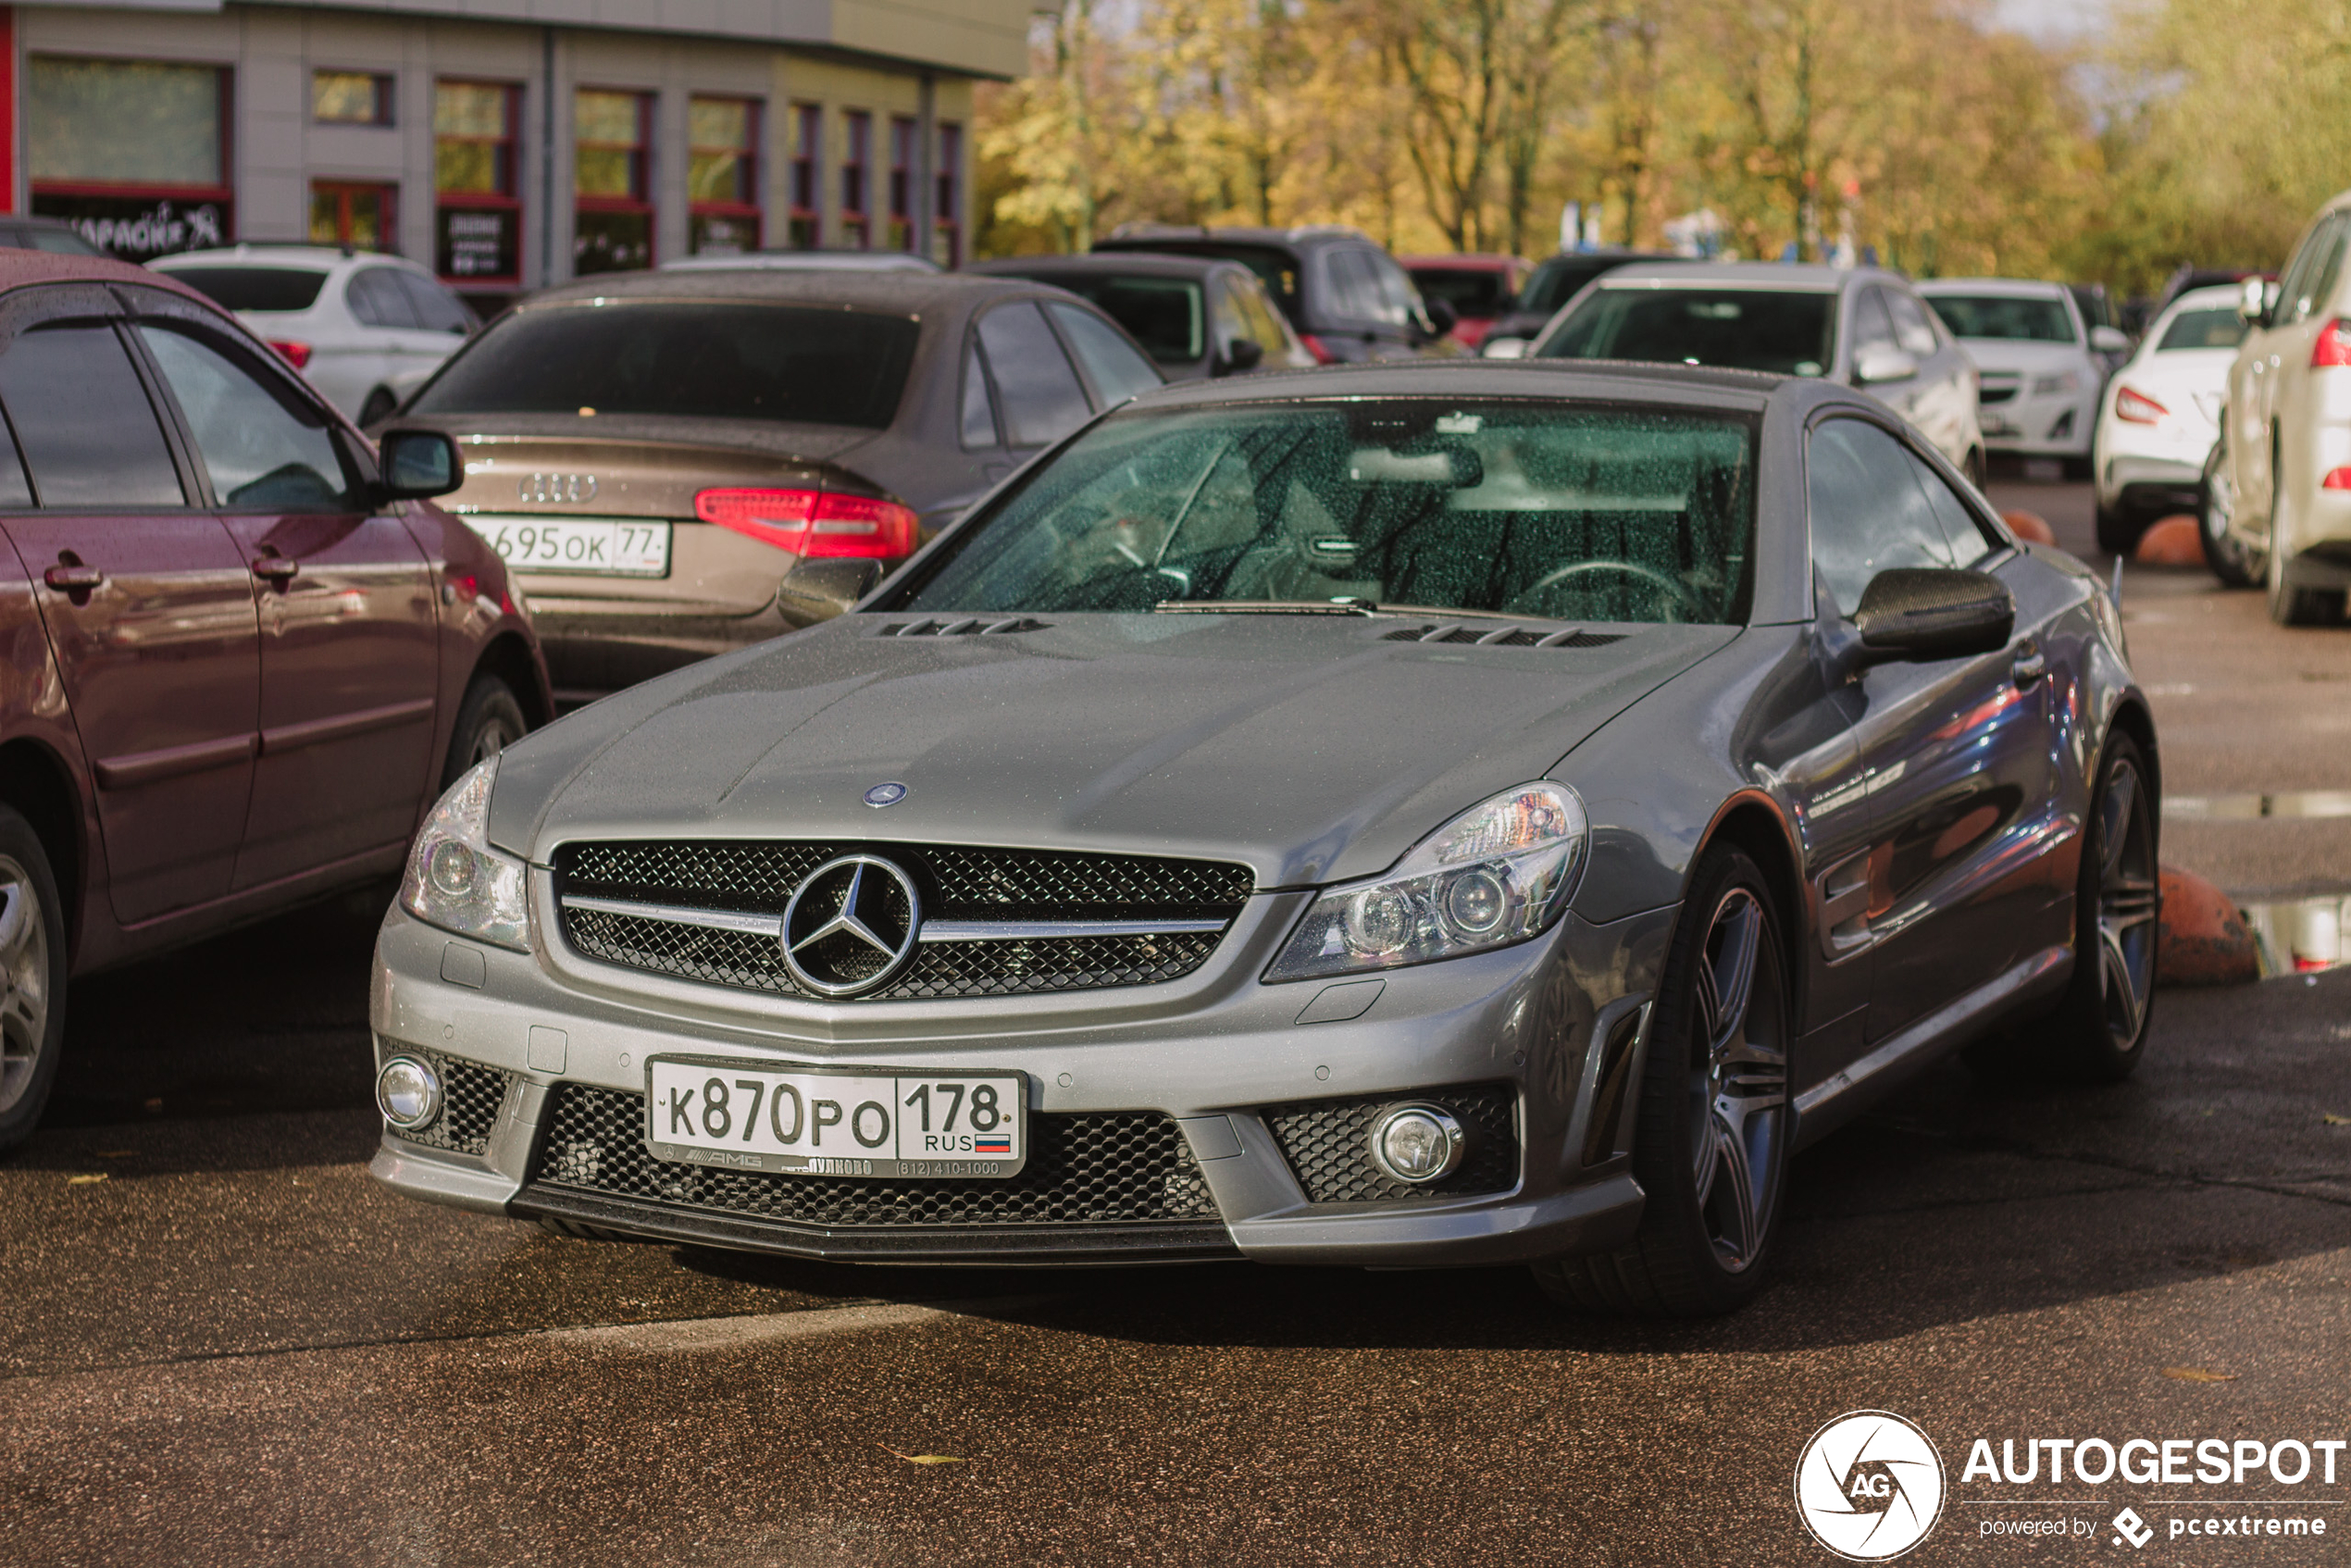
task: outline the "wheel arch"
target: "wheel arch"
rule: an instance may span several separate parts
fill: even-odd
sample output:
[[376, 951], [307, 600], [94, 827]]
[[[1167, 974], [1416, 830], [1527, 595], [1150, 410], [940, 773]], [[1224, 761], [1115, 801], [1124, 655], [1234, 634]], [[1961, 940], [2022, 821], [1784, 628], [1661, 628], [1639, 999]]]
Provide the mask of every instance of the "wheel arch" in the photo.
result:
[[1723, 803], [1698, 841], [1688, 868], [1692, 877], [1706, 851], [1718, 842], [1729, 842], [1756, 861], [1779, 908], [1789, 982], [1795, 993], [1790, 1000], [1799, 1035], [1807, 1020], [1807, 964], [1794, 960], [1803, 952], [1810, 935], [1801, 852], [1796, 835], [1777, 803], [1758, 789], [1739, 791]]
[[479, 654], [471, 679], [481, 674], [492, 674], [504, 681], [516, 693], [533, 729], [552, 722], [555, 716], [552, 695], [542, 677], [541, 666], [521, 634], [507, 630], [495, 637]]
[[2160, 818], [2159, 803], [2162, 798], [2161, 765], [2156, 731], [2151, 715], [2135, 696], [2129, 696], [2120, 703], [2108, 720], [2107, 728], [2108, 737], [2118, 730], [2129, 736], [2138, 747], [2148, 772], [2148, 790], [2159, 805], [2156, 816], [2159, 842]]
[[81, 797], [67, 765], [52, 749], [37, 740], [21, 738], [0, 743], [0, 801], [26, 817], [48, 855], [61, 898], [69, 950], [78, 950], [85, 890], [83, 869], [87, 860]]

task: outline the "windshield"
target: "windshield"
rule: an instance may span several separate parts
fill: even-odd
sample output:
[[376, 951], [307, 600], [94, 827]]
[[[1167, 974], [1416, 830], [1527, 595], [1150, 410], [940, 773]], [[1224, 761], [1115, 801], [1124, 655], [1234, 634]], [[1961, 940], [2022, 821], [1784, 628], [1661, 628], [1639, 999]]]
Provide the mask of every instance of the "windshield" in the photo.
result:
[[2245, 332], [2245, 324], [2233, 306], [2183, 310], [2170, 323], [2158, 345], [2157, 352], [2236, 348]]
[[1129, 413], [1100, 423], [951, 542], [900, 607], [935, 613], [1148, 611], [1167, 601], [1274, 600], [1325, 606], [1334, 600], [1558, 619], [1734, 624], [1744, 619], [1753, 524], [1753, 418], [1722, 412], [1551, 403], [1367, 399]]
[[2070, 343], [2076, 340], [2071, 321], [2061, 299], [1999, 295], [1984, 296], [1934, 294], [1927, 300], [1955, 336], [1964, 339]]
[[1199, 360], [1207, 351], [1202, 292], [1198, 282], [1186, 279], [1143, 275], [1114, 277], [1056, 274], [1038, 274], [1039, 280], [1059, 286], [1092, 301], [1122, 326], [1153, 359], [1163, 364], [1184, 365]]
[[893, 419], [921, 329], [906, 317], [853, 311], [728, 303], [587, 304], [519, 311], [492, 325], [458, 354], [411, 405], [415, 414], [549, 413], [654, 414], [799, 422], [883, 429]]
[[280, 267], [191, 267], [168, 268], [166, 275], [207, 295], [223, 307], [233, 311], [295, 312], [309, 309], [317, 298], [328, 275], [325, 271]]
[[1537, 357], [1596, 358], [1716, 366], [1816, 377], [1834, 362], [1834, 293], [1727, 288], [1605, 287], [1586, 299], [1536, 348]]

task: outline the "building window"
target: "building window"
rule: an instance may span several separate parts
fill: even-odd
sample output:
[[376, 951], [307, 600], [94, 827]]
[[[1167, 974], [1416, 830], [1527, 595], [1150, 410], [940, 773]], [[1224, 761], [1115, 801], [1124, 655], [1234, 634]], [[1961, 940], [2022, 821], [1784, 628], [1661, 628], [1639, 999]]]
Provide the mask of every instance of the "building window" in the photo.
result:
[[940, 122], [938, 128], [938, 161], [936, 165], [933, 245], [933, 259], [952, 270], [962, 262], [960, 218], [962, 149], [961, 126], [952, 122]]
[[519, 88], [507, 84], [441, 81], [435, 85], [436, 270], [456, 286], [514, 286], [519, 284], [521, 218], [516, 180]]
[[321, 180], [312, 182], [309, 235], [312, 244], [336, 246], [355, 251], [397, 252], [396, 185]]
[[313, 73], [313, 118], [319, 123], [389, 126], [393, 123], [393, 78], [388, 75], [321, 70]]
[[822, 109], [815, 105], [793, 105], [791, 110], [793, 136], [790, 178], [790, 246], [803, 250], [819, 248], [822, 241], [819, 180], [822, 143]]
[[737, 254], [759, 249], [762, 243], [758, 177], [759, 105], [748, 100], [696, 97], [689, 102], [689, 144], [690, 250], [693, 253]]
[[844, 144], [841, 167], [841, 243], [845, 248], [861, 251], [868, 247], [871, 115], [865, 111], [844, 111]]
[[649, 197], [650, 94], [581, 88], [575, 97], [575, 218], [574, 271], [578, 275], [647, 268], [653, 264], [653, 211]]
[[918, 135], [918, 122], [910, 117], [892, 117], [890, 123], [890, 166], [889, 179], [889, 230], [887, 243], [891, 250], [911, 251], [916, 247], [914, 217], [914, 153]]
[[23, 123], [32, 212], [69, 221], [95, 244], [120, 258], [143, 261], [163, 254], [226, 244], [233, 233], [233, 203], [227, 178], [230, 72], [220, 68], [156, 62], [35, 56], [27, 62]]

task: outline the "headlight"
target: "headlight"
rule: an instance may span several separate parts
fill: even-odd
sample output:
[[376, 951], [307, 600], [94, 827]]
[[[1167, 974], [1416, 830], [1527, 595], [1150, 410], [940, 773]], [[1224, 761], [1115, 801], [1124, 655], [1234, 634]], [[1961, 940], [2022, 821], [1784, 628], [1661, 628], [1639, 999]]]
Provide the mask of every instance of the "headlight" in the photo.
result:
[[2039, 377], [2034, 380], [2031, 395], [2037, 397], [2071, 393], [2080, 390], [2082, 380], [2078, 372], [2068, 371], [2061, 374]]
[[1314, 902], [1263, 978], [1271, 982], [1396, 967], [1503, 946], [1536, 935], [1560, 914], [1583, 857], [1588, 823], [1579, 798], [1566, 786], [1538, 781], [1511, 790], [1458, 816], [1408, 853], [1393, 871], [1378, 878], [1331, 888]]
[[525, 864], [486, 844], [487, 812], [498, 761], [493, 756], [467, 771], [436, 804], [412, 846], [399, 898], [400, 904], [417, 918], [450, 931], [509, 948], [529, 951]]

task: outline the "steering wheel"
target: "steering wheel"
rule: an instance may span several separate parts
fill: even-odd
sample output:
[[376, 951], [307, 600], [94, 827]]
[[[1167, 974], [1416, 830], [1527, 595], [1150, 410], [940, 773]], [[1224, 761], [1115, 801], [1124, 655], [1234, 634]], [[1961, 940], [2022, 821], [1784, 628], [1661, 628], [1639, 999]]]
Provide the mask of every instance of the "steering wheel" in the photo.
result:
[[1684, 618], [1674, 612], [1695, 613], [1701, 607], [1694, 591], [1688, 585], [1654, 569], [1633, 563], [1602, 560], [1574, 563], [1552, 570], [1512, 599], [1503, 608], [1510, 613], [1543, 614], [1537, 606], [1541, 596], [1560, 584], [1590, 572], [1611, 572], [1633, 578], [1660, 592], [1665, 621], [1673, 622]]

